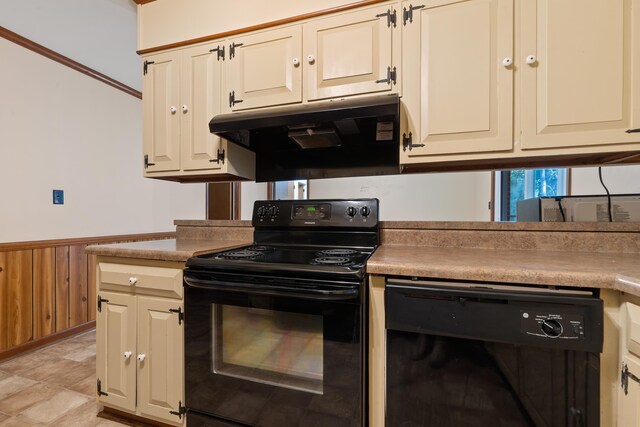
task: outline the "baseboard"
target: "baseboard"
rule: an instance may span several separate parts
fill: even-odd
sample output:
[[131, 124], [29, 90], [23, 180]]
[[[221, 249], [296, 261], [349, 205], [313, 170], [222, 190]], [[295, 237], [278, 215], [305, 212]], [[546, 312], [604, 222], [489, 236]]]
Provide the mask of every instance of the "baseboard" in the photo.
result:
[[6, 350], [0, 351], [0, 361], [17, 356], [19, 355], [47, 345], [80, 333], [93, 328], [97, 325], [95, 320], [67, 329], [63, 330], [29, 342], [16, 346], [10, 348]]

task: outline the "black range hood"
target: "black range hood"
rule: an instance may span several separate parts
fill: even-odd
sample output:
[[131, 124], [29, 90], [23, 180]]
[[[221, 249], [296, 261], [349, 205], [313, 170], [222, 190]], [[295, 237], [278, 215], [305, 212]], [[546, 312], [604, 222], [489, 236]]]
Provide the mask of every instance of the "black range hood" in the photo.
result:
[[209, 123], [210, 131], [234, 143], [247, 147], [256, 154], [256, 182], [289, 180], [396, 174], [400, 172], [399, 159], [399, 97], [394, 94], [339, 100], [216, 115]]

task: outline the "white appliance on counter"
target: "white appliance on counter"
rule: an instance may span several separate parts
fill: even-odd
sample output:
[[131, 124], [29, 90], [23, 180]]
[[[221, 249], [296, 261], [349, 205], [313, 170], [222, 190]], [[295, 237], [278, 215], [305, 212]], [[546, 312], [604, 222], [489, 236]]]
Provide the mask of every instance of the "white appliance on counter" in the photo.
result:
[[[517, 221], [523, 222], [609, 222], [608, 200], [606, 195], [588, 195], [584, 196], [573, 196], [541, 197], [522, 200], [517, 202]], [[613, 222], [640, 222], [640, 194], [624, 194], [622, 195], [611, 195], [611, 210]]]

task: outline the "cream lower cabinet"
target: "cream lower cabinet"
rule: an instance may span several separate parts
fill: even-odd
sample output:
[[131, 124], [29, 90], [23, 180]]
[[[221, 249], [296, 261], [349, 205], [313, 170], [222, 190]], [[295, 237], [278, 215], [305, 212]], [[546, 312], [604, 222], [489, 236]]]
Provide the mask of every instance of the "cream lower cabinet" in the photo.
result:
[[181, 180], [209, 177], [208, 181], [228, 179], [253, 179], [255, 162], [253, 153], [239, 146], [230, 143], [209, 132], [208, 122], [221, 111], [222, 64], [224, 60], [223, 43], [210, 43], [144, 57], [143, 76], [143, 122], [144, 172], [146, 177]]
[[620, 364], [618, 372], [620, 386], [617, 389], [617, 423], [618, 427], [640, 427], [640, 304], [640, 299], [632, 297], [623, 298], [620, 311], [621, 336], [620, 351]]
[[397, 92], [398, 74], [394, 56], [399, 54], [400, 40], [397, 25], [392, 22], [397, 19], [396, 3], [386, 3], [380, 5], [337, 14], [324, 18], [310, 20], [300, 25], [295, 25], [258, 32], [230, 39], [227, 46], [230, 58], [226, 62], [224, 101], [228, 100], [229, 110], [234, 111], [381, 92]]
[[174, 267], [166, 268], [157, 263], [150, 265], [120, 264], [116, 262], [100, 262], [98, 268], [99, 283], [97, 321], [97, 364], [98, 400], [107, 407], [123, 411], [138, 416], [175, 425], [182, 425], [184, 421], [182, 410], [184, 402], [184, 333], [182, 288], [182, 270]]

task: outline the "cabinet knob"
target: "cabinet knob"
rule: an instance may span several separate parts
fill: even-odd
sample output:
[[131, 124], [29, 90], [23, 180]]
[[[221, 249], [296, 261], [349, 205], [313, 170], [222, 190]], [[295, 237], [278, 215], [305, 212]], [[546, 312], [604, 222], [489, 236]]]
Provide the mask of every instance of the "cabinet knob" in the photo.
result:
[[513, 62], [512, 58], [508, 57], [505, 57], [502, 62], [502, 65], [506, 68], [510, 67], [513, 63]]
[[188, 108], [187, 105], [182, 105], [182, 111], [183, 113], [187, 113], [188, 112]]
[[537, 59], [535, 55], [530, 55], [526, 57], [526, 63], [529, 65], [534, 65], [537, 61]]
[[129, 282], [131, 285], [135, 285], [136, 284], [138, 280], [137, 278], [132, 276], [132, 277], [129, 278]]
[[146, 355], [144, 354], [140, 354], [137, 356], [137, 360], [140, 362], [143, 362], [145, 359]]
[[133, 352], [127, 351], [123, 353], [123, 355], [125, 359], [129, 359], [131, 357], [132, 353]]
[[307, 57], [307, 60], [309, 64], [313, 64], [314, 63], [316, 59], [314, 55], [313, 54], [309, 54]]
[[170, 108], [170, 112], [171, 114], [175, 114], [177, 111], [176, 107], [175, 106], [171, 106]]
[[294, 66], [298, 66], [300, 64], [300, 60], [297, 58], [293, 58], [292, 62]]

